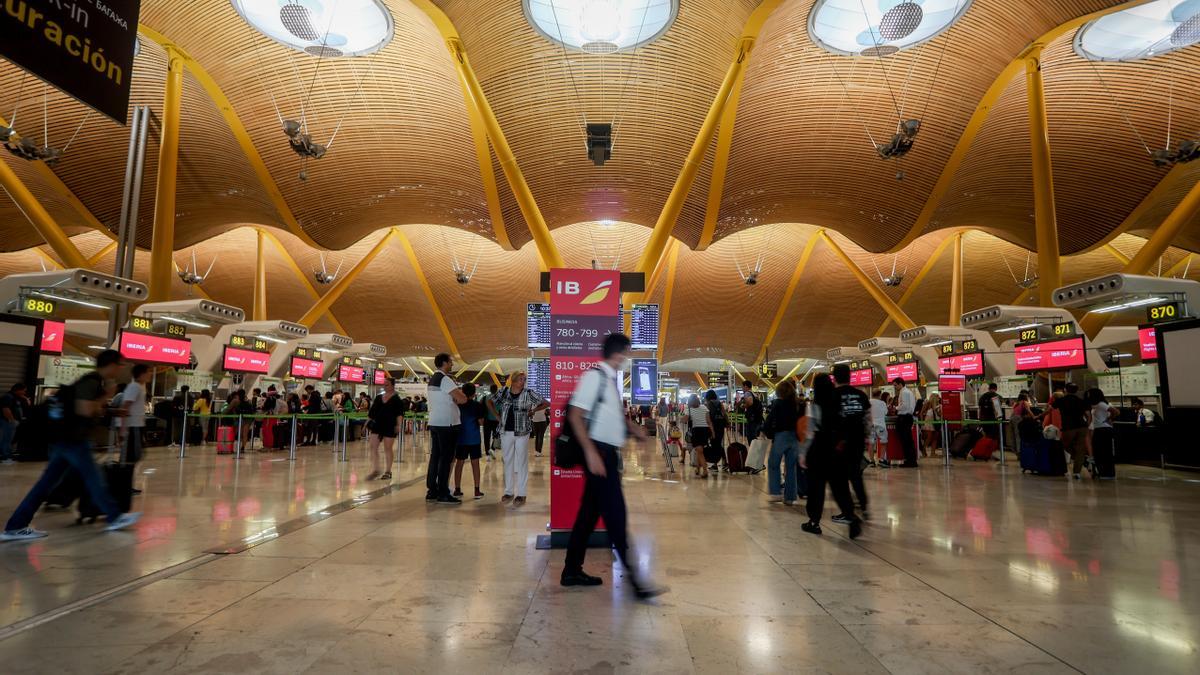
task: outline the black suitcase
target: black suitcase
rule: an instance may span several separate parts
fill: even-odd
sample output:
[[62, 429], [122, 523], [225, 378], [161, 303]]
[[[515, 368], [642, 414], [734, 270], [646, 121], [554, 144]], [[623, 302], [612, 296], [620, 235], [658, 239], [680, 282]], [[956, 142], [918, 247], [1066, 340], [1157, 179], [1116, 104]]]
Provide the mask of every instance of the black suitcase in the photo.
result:
[[971, 427], [957, 432], [951, 440], [949, 450], [952, 457], [959, 458], [964, 458], [968, 456], [975, 445], [984, 435], [975, 427]]
[[[116, 503], [119, 512], [124, 513], [131, 511], [132, 504], [134, 465], [114, 462], [104, 463], [99, 467], [110, 495]], [[79, 496], [79, 517], [76, 522], [94, 522], [97, 517], [103, 515], [92, 501], [89, 494], [84, 491]]]
[[84, 490], [82, 479], [79, 473], [72, 468], [68, 468], [58, 483], [51, 491], [45, 500], [47, 506], [64, 509], [69, 508], [76, 500], [80, 498]]

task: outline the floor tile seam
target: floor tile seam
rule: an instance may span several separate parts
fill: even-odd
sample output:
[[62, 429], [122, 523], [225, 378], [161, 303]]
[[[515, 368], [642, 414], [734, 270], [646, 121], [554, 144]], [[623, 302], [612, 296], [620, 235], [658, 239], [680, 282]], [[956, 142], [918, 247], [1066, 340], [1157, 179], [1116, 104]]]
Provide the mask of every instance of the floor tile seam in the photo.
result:
[[502, 671], [509, 666], [513, 651], [516, 647], [516, 643], [520, 638], [521, 631], [524, 628], [535, 600], [538, 596], [538, 592], [545, 580], [550, 566], [549, 555], [544, 564], [536, 585], [534, 585], [533, 591], [530, 595], [529, 600], [521, 619], [517, 624], [517, 632], [505, 655], [503, 663], [501, 667]]

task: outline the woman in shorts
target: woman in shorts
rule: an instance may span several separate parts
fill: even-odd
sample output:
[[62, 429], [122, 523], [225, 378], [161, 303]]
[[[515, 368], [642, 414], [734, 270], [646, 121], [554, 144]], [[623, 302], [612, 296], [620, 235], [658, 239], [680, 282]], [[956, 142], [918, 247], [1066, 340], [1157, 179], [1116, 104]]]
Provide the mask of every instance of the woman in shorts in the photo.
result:
[[708, 466], [704, 456], [704, 450], [708, 445], [711, 438], [711, 422], [708, 408], [702, 405], [698, 395], [692, 394], [688, 400], [687, 415], [690, 431], [690, 443], [693, 455], [694, 475], [706, 478], [708, 477]]
[[872, 428], [869, 443], [870, 465], [875, 466], [886, 461], [886, 448], [888, 441], [886, 425], [886, 419], [889, 409], [888, 400], [891, 396], [886, 392], [878, 389], [871, 401], [871, 412]]
[[[394, 460], [394, 445], [399, 433], [399, 423], [404, 414], [405, 410], [402, 400], [395, 392], [395, 379], [390, 377], [385, 379], [385, 384], [381, 393], [377, 395], [368, 411], [369, 446], [373, 469], [365, 480], [379, 479], [388, 481], [392, 479], [391, 467]], [[382, 443], [386, 463], [381, 471], [379, 463], [379, 448]]]

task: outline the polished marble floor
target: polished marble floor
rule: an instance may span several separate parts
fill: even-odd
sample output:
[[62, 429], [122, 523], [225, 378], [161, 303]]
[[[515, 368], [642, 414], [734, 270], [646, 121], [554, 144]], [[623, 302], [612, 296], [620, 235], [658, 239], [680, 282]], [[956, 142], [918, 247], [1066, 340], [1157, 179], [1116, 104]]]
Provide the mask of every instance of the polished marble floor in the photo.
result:
[[[220, 556], [0, 640], [0, 671], [40, 673], [657, 672], [993, 673], [997, 672], [1194, 673], [1200, 655], [1200, 476], [1124, 466], [1116, 482], [1098, 483], [1022, 476], [1014, 465], [927, 462], [920, 470], [868, 470], [873, 517], [864, 537], [854, 542], [828, 520], [822, 538], [802, 533], [799, 510], [766, 502], [765, 476], [722, 476], [708, 481], [663, 473], [661, 461], [649, 447], [628, 457], [625, 482], [638, 566], [672, 589], [651, 605], [633, 602], [608, 553], [591, 552], [588, 567], [607, 581], [601, 589], [563, 589], [557, 585], [563, 553], [534, 550], [547, 520], [547, 460], [531, 459], [531, 500], [520, 510], [498, 504], [501, 464], [485, 465], [485, 500], [452, 507], [425, 504], [421, 482], [339, 512], [331, 507], [380, 487], [361, 479], [370, 466], [362, 448], [351, 445], [347, 463], [325, 449], [304, 449], [295, 463], [256, 453], [238, 461], [199, 451], [181, 462], [160, 449], [142, 467], [144, 520], [132, 532], [105, 534], [73, 525], [69, 514], [41, 515], [36, 523], [53, 534], [38, 542], [0, 546], [0, 627], [195, 558], [215, 545], [244, 540], [266, 541], [242, 553]], [[34, 476], [34, 466], [0, 467], [0, 510], [9, 510]], [[273, 539], [260, 534], [321, 511], [334, 514]], [[422, 473], [411, 451], [394, 481], [401, 485]]]

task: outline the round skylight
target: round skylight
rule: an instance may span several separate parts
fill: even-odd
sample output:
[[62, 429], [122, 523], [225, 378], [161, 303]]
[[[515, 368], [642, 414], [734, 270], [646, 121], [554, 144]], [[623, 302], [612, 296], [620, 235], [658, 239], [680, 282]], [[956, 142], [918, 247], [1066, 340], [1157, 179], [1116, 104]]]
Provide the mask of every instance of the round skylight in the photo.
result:
[[379, 50], [391, 40], [393, 33], [393, 19], [381, 0], [231, 0], [234, 8], [250, 25], [275, 41], [315, 56], [335, 57], [365, 55]]
[[887, 55], [928, 41], [948, 28], [966, 12], [973, 0], [818, 0], [809, 17], [809, 31], [811, 39], [826, 50], [841, 55]]
[[1089, 23], [1077, 32], [1074, 43], [1077, 54], [1086, 59], [1105, 61], [1129, 61], [1150, 58], [1200, 43], [1200, 0], [1156, 0], [1151, 2], [1107, 15]]
[[537, 32], [554, 42], [575, 50], [601, 54], [630, 49], [657, 39], [671, 26], [678, 12], [679, 0], [521, 0], [527, 19]]

